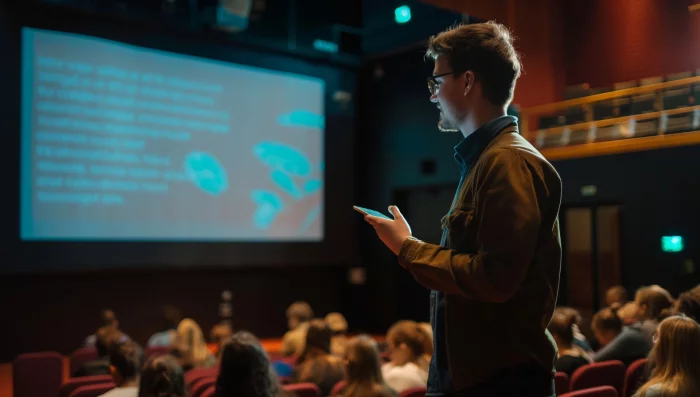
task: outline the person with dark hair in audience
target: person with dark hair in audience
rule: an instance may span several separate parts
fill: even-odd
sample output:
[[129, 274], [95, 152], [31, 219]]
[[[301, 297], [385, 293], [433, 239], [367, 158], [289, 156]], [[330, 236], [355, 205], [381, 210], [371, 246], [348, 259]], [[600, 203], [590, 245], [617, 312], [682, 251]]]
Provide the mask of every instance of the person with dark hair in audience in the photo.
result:
[[424, 355], [425, 341], [430, 338], [416, 322], [408, 320], [396, 322], [388, 331], [386, 337], [390, 361], [382, 366], [382, 374], [387, 384], [398, 393], [417, 387], [423, 387], [427, 386], [429, 362], [424, 361]]
[[615, 304], [619, 304], [617, 305], [624, 306], [628, 302], [627, 291], [622, 285], [617, 285], [610, 288], [606, 291], [606, 305], [609, 307]]
[[310, 305], [306, 302], [302, 301], [297, 301], [289, 306], [286, 313], [289, 331], [283, 337], [281, 349], [281, 353], [285, 356], [299, 356], [304, 350], [304, 343], [306, 336], [306, 331], [308, 327], [308, 323], [313, 317], [313, 312]]
[[[107, 327], [111, 327], [119, 331], [119, 322], [116, 317], [115, 313], [110, 309], [104, 309], [100, 311], [100, 324], [98, 328]], [[93, 334], [85, 338], [84, 347], [95, 347], [97, 339], [97, 334]]]
[[338, 395], [341, 397], [396, 397], [396, 394], [383, 379], [382, 372], [380, 368], [381, 360], [377, 344], [371, 337], [364, 335], [350, 339], [346, 347], [345, 362], [345, 384]]
[[555, 362], [554, 365], [557, 372], [564, 372], [570, 376], [577, 369], [582, 366], [590, 363], [591, 359], [583, 349], [575, 345], [574, 326], [578, 320], [577, 316], [578, 314], [575, 310], [568, 308], [556, 308], [548, 329], [556, 342], [558, 353], [558, 357]]
[[149, 358], [143, 368], [140, 381], [138, 397], [190, 397], [185, 385], [184, 372], [172, 355], [161, 355]]
[[648, 342], [651, 344], [653, 335], [656, 331], [660, 322], [665, 318], [671, 315], [672, 309], [674, 303], [671, 294], [663, 288], [657, 285], [643, 287], [638, 289], [635, 296], [635, 303], [637, 307], [637, 312], [636, 317], [639, 322], [643, 333]]
[[303, 383], [308, 382], [316, 384], [322, 390], [322, 396], [328, 396], [335, 384], [344, 379], [344, 366], [341, 359], [332, 355], [330, 350], [331, 340], [331, 330], [323, 320], [315, 319], [310, 322], [306, 333], [305, 350], [299, 358], [295, 369], [292, 378], [295, 383]]
[[216, 397], [277, 397], [288, 396], [282, 388], [276, 375], [273, 370], [269, 359], [258, 340], [250, 332], [240, 331], [233, 335], [229, 341], [223, 344], [221, 355], [220, 371], [216, 381]]
[[691, 318], [684, 316], [672, 316], [662, 321], [659, 326], [654, 338], [654, 346], [650, 356], [650, 365], [653, 369], [650, 378], [633, 397], [695, 397], [700, 396], [700, 325]]
[[587, 353], [593, 352], [593, 349], [584, 334], [580, 331], [579, 326], [581, 322], [581, 315], [576, 309], [569, 307], [560, 306], [555, 309], [555, 313], [560, 313], [566, 316], [572, 321], [573, 340], [573, 344]]
[[174, 341], [176, 337], [176, 330], [178, 325], [183, 318], [182, 313], [178, 307], [167, 305], [163, 307], [163, 330], [154, 334], [149, 339], [147, 343], [147, 347], [161, 347], [170, 346]]
[[111, 375], [110, 369], [109, 352], [112, 345], [129, 339], [128, 337], [112, 326], [108, 325], [99, 328], [95, 334], [96, 338], [95, 347], [98, 355], [97, 359], [89, 361], [80, 366], [72, 376], [76, 377], [99, 375]]
[[624, 326], [622, 321], [616, 311], [620, 308], [616, 303], [613, 307], [605, 308], [595, 314], [592, 321], [592, 331], [602, 347], [593, 357], [593, 361], [598, 362], [612, 360], [620, 360], [626, 365], [630, 364], [634, 361], [641, 358], [645, 358], [651, 350], [652, 344], [645, 337], [639, 324], [635, 324], [628, 326]]
[[675, 304], [675, 313], [679, 314], [683, 314], [695, 320], [696, 321], [700, 321], [700, 284], [694, 288], [680, 294]]
[[113, 344], [109, 349], [110, 371], [116, 387], [100, 397], [138, 397], [140, 375], [144, 360], [144, 351], [134, 342], [128, 339]]

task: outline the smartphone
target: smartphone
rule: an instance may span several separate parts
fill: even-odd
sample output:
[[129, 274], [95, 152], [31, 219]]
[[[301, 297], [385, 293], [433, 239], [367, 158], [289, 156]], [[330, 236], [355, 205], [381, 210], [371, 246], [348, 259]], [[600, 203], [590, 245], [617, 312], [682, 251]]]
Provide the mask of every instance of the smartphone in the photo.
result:
[[357, 206], [353, 206], [353, 209], [360, 213], [367, 215], [371, 215], [376, 216], [382, 218], [389, 219], [393, 219], [389, 217], [380, 212], [373, 210]]

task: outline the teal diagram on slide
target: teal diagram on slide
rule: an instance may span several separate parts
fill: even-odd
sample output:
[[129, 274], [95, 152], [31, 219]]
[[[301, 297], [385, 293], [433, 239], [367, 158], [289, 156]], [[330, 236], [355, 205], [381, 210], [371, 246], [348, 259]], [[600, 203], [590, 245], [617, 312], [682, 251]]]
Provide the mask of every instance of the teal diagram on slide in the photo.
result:
[[211, 154], [203, 152], [190, 152], [185, 159], [184, 166], [187, 174], [193, 184], [203, 191], [214, 196], [218, 196], [227, 190], [229, 185], [226, 171], [216, 157]]

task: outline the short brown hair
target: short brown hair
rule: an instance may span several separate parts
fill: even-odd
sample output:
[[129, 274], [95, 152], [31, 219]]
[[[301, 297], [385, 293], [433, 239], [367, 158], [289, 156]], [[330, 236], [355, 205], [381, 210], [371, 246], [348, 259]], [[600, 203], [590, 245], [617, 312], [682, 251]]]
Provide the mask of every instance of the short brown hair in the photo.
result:
[[313, 311], [311, 307], [307, 302], [303, 301], [297, 301], [290, 305], [287, 310], [286, 314], [288, 318], [295, 318], [301, 322], [305, 322], [311, 320], [313, 317]]
[[453, 73], [462, 73], [468, 70], [472, 71], [483, 86], [483, 95], [489, 102], [499, 106], [507, 106], [513, 98], [516, 80], [520, 76], [521, 68], [519, 56], [513, 46], [513, 38], [509, 30], [504, 25], [491, 21], [486, 23], [470, 24], [458, 24], [434, 36], [430, 37], [426, 56], [434, 60], [441, 55], [446, 56]]
[[386, 340], [395, 345], [405, 344], [412, 352], [416, 357], [425, 354], [426, 342], [429, 338], [424, 329], [416, 322], [409, 320], [403, 320], [396, 323], [388, 330]]

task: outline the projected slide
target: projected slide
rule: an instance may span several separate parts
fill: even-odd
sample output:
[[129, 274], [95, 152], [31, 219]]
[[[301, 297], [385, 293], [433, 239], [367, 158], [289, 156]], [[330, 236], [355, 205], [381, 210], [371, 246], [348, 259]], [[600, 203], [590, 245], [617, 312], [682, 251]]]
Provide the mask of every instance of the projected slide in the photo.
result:
[[319, 79], [153, 50], [85, 36], [24, 28], [22, 54], [21, 159], [21, 235], [23, 240], [319, 241], [323, 239], [323, 188], [324, 82]]

